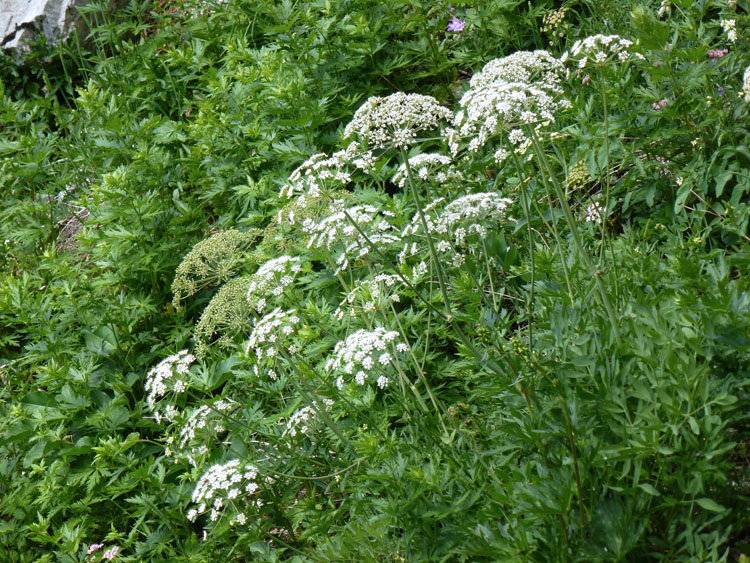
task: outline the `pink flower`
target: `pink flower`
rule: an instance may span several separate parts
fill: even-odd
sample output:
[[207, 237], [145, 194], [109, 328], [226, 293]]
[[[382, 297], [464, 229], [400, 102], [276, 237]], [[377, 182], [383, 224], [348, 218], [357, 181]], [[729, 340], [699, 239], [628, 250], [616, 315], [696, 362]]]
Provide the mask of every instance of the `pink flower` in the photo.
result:
[[465, 26], [465, 20], [460, 20], [455, 16], [449, 23], [447, 27], [447, 31], [452, 31], [459, 32], [463, 30]]
[[102, 561], [107, 560], [113, 560], [116, 555], [118, 554], [120, 547], [118, 546], [113, 546], [113, 547], [109, 549], [109, 550], [102, 554], [101, 559]]
[[661, 110], [662, 109], [668, 105], [669, 101], [668, 99], [663, 99], [661, 100], [652, 104], [652, 108], [657, 111]]
[[102, 548], [104, 544], [100, 543], [95, 543], [90, 546], [87, 551], [87, 555], [89, 555]]

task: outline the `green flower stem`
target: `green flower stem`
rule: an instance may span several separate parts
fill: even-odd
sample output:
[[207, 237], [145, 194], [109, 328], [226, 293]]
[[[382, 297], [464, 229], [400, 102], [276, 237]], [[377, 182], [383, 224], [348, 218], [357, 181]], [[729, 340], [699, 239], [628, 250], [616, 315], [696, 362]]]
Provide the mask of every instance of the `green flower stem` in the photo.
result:
[[488, 250], [484, 238], [482, 238], [482, 243], [484, 252], [485, 262], [487, 269], [488, 277], [493, 305], [495, 311], [496, 313], [499, 309], [496, 297], [496, 292], [492, 278], [492, 274], [489, 261]]
[[529, 349], [533, 350], [533, 312], [535, 288], [535, 253], [534, 248], [530, 214], [528, 205], [529, 199], [522, 176], [522, 169], [518, 157], [514, 150], [511, 151], [519, 178], [519, 184], [523, 209], [526, 217], [531, 268], [531, 280], [529, 298], [526, 302], [527, 314], [527, 325], [529, 341]]
[[428, 228], [418, 193], [414, 184], [413, 175], [405, 149], [400, 146], [400, 151], [403, 158], [407, 177], [411, 192], [427, 239], [431, 257], [435, 265], [437, 275], [440, 288], [443, 298], [447, 318], [452, 320], [453, 316], [447, 291], [447, 286], [442, 268], [438, 259], [433, 240]]
[[[568, 293], [572, 301], [574, 296], [574, 292], [570, 278], [568, 267], [561, 240], [554, 217], [554, 213], [549, 194], [549, 189], [548, 184], [544, 183], [545, 190], [548, 195], [547, 199], [551, 220], [551, 224], [547, 222], [542, 213], [538, 203], [536, 200], [532, 200], [532, 203], [539, 214], [542, 221], [547, 228], [551, 230], [555, 239], [561, 259], [561, 264], [566, 282]], [[542, 239], [545, 244], [547, 243]]]
[[[409, 346], [409, 351], [413, 362], [417, 370], [419, 380], [422, 382], [439, 417], [442, 426], [447, 435], [447, 430], [442, 416], [441, 411], [433, 392], [427, 380], [419, 363], [412, 350], [411, 346]], [[405, 332], [399, 317], [391, 303], [391, 307], [403, 338], [406, 342], [407, 340]], [[407, 379], [410, 383], [411, 388], [421, 401], [421, 396], [416, 389], [416, 387]], [[401, 373], [401, 368], [396, 354], [394, 354], [394, 358], [396, 358], [398, 368]]]
[[611, 182], [610, 177], [610, 156], [608, 108], [605, 84], [602, 67], [598, 68], [603, 101], [604, 121], [605, 168], [605, 172], [604, 176], [605, 182], [605, 203], [601, 219], [601, 227], [602, 245], [599, 259], [598, 268], [601, 269], [604, 261], [608, 239], [606, 229], [606, 218], [609, 214]]
[[595, 281], [603, 304], [610, 321], [613, 330], [613, 334], [618, 345], [621, 343], [615, 315], [602, 279], [601, 278], [601, 271], [595, 269], [583, 245], [578, 232], [577, 225], [571, 211], [564, 193], [556, 177], [555, 177], [545, 153], [542, 149], [537, 135], [533, 128], [526, 128], [530, 134], [535, 150], [545, 169], [544, 173], [549, 174], [558, 199], [562, 208], [572, 236], [577, 247], [581, 258]]

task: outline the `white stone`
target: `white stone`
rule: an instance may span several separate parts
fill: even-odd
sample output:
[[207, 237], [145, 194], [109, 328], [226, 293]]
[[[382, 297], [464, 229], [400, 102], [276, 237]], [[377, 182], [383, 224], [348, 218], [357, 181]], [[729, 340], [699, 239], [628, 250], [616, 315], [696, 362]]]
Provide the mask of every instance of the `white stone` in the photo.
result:
[[75, 28], [83, 41], [86, 31], [85, 21], [79, 14], [77, 8], [89, 3], [89, 0], [0, 0], [0, 44], [3, 50], [8, 51], [18, 57], [31, 51], [28, 44], [36, 38], [38, 33], [42, 34], [49, 45], [55, 45], [70, 35]]

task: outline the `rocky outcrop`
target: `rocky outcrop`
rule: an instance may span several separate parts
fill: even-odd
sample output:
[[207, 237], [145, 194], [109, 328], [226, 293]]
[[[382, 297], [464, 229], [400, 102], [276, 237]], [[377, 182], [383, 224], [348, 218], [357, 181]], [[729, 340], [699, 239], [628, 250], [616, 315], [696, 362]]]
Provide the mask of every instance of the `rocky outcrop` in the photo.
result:
[[60, 41], [68, 37], [76, 29], [82, 39], [85, 35], [86, 28], [85, 22], [78, 12], [77, 8], [89, 3], [90, 0], [0, 0], [0, 45], [4, 51], [14, 56], [17, 60], [22, 56], [30, 51], [29, 43], [39, 38], [39, 34], [43, 35], [49, 45], [55, 45]]

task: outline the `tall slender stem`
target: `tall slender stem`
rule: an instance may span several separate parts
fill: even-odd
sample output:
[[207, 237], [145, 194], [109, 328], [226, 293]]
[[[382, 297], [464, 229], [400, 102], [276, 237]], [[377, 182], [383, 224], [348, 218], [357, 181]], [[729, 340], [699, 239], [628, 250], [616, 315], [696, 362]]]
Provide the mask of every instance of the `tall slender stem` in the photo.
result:
[[621, 343], [616, 320], [612, 306], [599, 270], [595, 269], [584, 247], [579, 235], [577, 225], [571, 211], [565, 195], [558, 180], [554, 174], [550, 164], [542, 148], [537, 135], [533, 128], [529, 127], [527, 130], [534, 146], [535, 151], [552, 181], [552, 184], [567, 222], [570, 231], [580, 255], [590, 273], [594, 279], [603, 305], [609, 318], [612, 328], [614, 337], [618, 345]]

